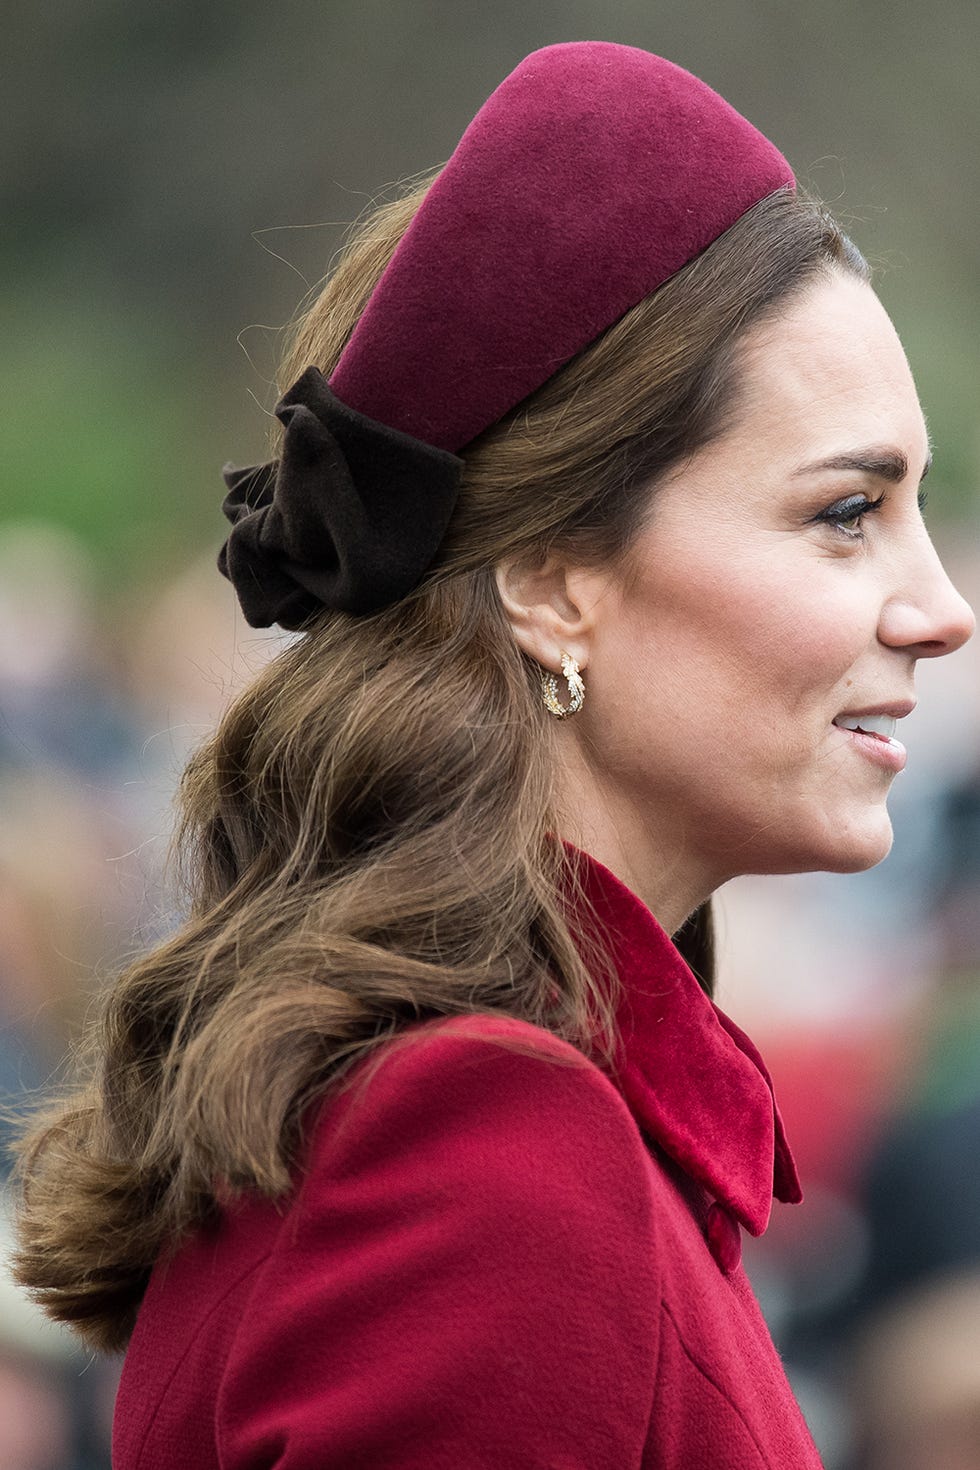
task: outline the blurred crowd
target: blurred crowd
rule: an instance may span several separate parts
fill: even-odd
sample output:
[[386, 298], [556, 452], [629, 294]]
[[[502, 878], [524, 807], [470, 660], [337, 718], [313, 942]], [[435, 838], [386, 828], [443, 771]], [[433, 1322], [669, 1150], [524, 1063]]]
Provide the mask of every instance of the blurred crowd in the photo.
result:
[[[6, 1149], [20, 1108], [62, 1084], [71, 1072], [71, 1055], [100, 987], [120, 964], [167, 931], [174, 922], [164, 881], [173, 790], [187, 752], [210, 729], [232, 691], [280, 643], [277, 636], [257, 634], [241, 623], [232, 594], [209, 556], [161, 585], [147, 585], [143, 600], [123, 617], [109, 612], [87, 551], [71, 533], [48, 523], [7, 523], [0, 538], [0, 1146], [0, 1190], [11, 1166]], [[0, 1274], [0, 1470], [101, 1470], [106, 1467], [117, 1364], [94, 1360], [68, 1334], [50, 1326]], [[0, 1257], [9, 1238], [9, 1220], [0, 1208]]]
[[[976, 1470], [980, 1463], [980, 864], [980, 653], [972, 646], [956, 658], [920, 668], [920, 710], [907, 721], [910, 765], [893, 790], [895, 854], [868, 875], [739, 880], [721, 894], [722, 1005], [757, 1038], [773, 1070], [777, 1094], [803, 1175], [806, 1200], [799, 1208], [778, 1207], [768, 1234], [746, 1251], [746, 1261], [829, 1470]], [[210, 554], [167, 580], [146, 584], [138, 606], [110, 612], [82, 542], [49, 523], [6, 524], [0, 550], [0, 1142], [9, 1143], [14, 1115], [63, 1081], [87, 1014], [115, 968], [174, 925], [164, 874], [174, 787], [187, 752], [208, 732], [229, 697], [281, 644], [282, 635], [248, 629]], [[50, 1325], [0, 1273], [0, 1470], [106, 1470], [117, 1364], [95, 1359]], [[980, 553], [961, 543], [948, 558], [954, 578], [973, 603], [980, 601]], [[9, 1220], [0, 1208], [0, 1258], [9, 1242]], [[10, 1166], [3, 1151], [0, 1189]]]

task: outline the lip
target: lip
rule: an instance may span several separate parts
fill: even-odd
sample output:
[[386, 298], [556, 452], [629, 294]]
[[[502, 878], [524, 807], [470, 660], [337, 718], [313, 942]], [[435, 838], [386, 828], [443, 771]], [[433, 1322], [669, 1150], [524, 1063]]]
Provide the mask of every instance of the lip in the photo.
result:
[[851, 710], [842, 711], [835, 717], [834, 726], [848, 740], [855, 751], [871, 763], [894, 774], [903, 771], [907, 762], [907, 751], [900, 741], [839, 726], [835, 722], [841, 718], [856, 719], [863, 717], [886, 717], [894, 719], [903, 719], [917, 706], [914, 697]]
[[[904, 769], [907, 761], [907, 751], [903, 744], [895, 739], [872, 735], [838, 726], [833, 726], [850, 742], [857, 753], [874, 764], [893, 773], [898, 773]], [[890, 712], [882, 710], [883, 715]]]
[[892, 702], [841, 711], [834, 717], [835, 721], [842, 718], [853, 718], [882, 716], [900, 719], [907, 717], [916, 708], [917, 700], [913, 698], [898, 700]]

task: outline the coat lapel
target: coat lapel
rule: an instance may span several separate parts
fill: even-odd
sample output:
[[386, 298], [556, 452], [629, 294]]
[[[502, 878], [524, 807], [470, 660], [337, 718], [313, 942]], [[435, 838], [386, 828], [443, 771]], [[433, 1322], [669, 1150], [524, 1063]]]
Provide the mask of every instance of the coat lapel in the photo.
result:
[[596, 859], [566, 843], [587, 902], [590, 937], [603, 945], [616, 969], [621, 989], [617, 1012], [616, 1080], [640, 1127], [686, 1172], [729, 1209], [750, 1234], [761, 1235], [768, 1223], [773, 1198], [797, 1203], [803, 1195], [773, 1094], [771, 1079], [754, 1044], [706, 995], [668, 935], [640, 899]]

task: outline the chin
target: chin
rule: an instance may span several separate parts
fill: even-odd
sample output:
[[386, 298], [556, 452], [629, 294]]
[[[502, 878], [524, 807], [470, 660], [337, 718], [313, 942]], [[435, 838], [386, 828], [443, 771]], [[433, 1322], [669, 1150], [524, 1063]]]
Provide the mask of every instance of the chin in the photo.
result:
[[859, 822], [849, 817], [821, 821], [818, 829], [806, 834], [796, 831], [793, 840], [759, 855], [758, 865], [752, 868], [755, 873], [772, 875], [811, 872], [857, 873], [874, 867], [888, 856], [893, 842], [893, 829], [887, 811], [881, 806], [863, 814]]
[[868, 870], [884, 860], [891, 850], [893, 842], [893, 828], [887, 812], [882, 808], [875, 815], [875, 819], [848, 826], [844, 824], [834, 832], [828, 833], [819, 860], [808, 863], [808, 870], [842, 873], [853, 873]]

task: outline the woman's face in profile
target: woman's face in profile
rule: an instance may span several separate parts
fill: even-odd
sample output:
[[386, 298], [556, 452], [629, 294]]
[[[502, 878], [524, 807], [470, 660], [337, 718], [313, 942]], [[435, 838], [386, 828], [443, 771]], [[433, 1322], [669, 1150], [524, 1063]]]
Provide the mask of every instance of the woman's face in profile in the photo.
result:
[[731, 428], [658, 488], [626, 569], [597, 599], [586, 651], [586, 709], [564, 725], [614, 806], [621, 797], [654, 833], [671, 833], [714, 885], [739, 873], [863, 869], [885, 857], [892, 838], [885, 797], [904, 760], [901, 720], [913, 707], [915, 661], [957, 649], [973, 631], [973, 614], [948, 581], [925, 530], [917, 497], [930, 454], [925, 423], [902, 347], [873, 290], [855, 279], [837, 274], [819, 281], [744, 340], [741, 402]]

